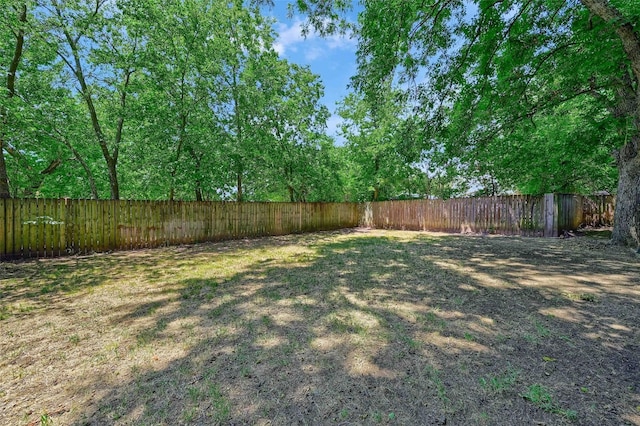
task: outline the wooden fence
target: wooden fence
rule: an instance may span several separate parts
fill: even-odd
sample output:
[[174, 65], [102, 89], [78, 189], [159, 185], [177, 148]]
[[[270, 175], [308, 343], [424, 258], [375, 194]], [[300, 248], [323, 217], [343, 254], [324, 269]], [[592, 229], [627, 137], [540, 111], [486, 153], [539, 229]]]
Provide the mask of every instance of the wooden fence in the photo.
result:
[[346, 228], [362, 225], [374, 228], [443, 231], [447, 232], [512, 234], [527, 236], [558, 236], [562, 231], [575, 229], [583, 225], [594, 226], [611, 225], [613, 221], [614, 198], [610, 196], [585, 197], [568, 194], [547, 194], [543, 196], [509, 196], [439, 200], [389, 201], [363, 204], [349, 203], [264, 203], [120, 201], [100, 200], [0, 199], [0, 259], [43, 257], [154, 247], [178, 244]]
[[612, 226], [613, 222], [615, 203], [615, 197], [610, 195], [600, 195], [596, 196], [588, 196], [582, 197], [583, 205], [583, 225], [595, 227], [608, 226]]
[[163, 202], [141, 201], [20, 199], [0, 199], [0, 259], [59, 256], [67, 254], [99, 252], [154, 247], [178, 244], [336, 229], [358, 226], [360, 220], [359, 205], [354, 203], [245, 203], [223, 202]]
[[482, 233], [531, 236], [557, 236], [565, 230], [573, 230], [583, 225], [592, 225], [596, 217], [601, 225], [612, 224], [613, 203], [611, 198], [586, 197], [570, 194], [547, 194], [542, 196], [506, 196], [441, 200], [419, 200], [367, 203], [364, 211], [363, 224], [372, 228], [418, 230], [469, 233]]

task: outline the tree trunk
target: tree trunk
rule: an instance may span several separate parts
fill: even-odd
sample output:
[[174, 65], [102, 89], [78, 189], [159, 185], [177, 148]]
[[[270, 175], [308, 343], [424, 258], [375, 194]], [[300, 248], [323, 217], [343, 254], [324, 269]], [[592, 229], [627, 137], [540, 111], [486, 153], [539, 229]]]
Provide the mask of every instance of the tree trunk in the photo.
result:
[[74, 157], [81, 165], [86, 174], [90, 187], [92, 199], [96, 200], [99, 199], [99, 196], [95, 180], [91, 171], [90, 167], [80, 154], [62, 134], [63, 133], [57, 132], [60, 134], [62, 142], [72, 153]]
[[47, 175], [53, 174], [58, 167], [62, 164], [62, 160], [59, 158], [55, 158], [57, 159], [52, 160], [47, 168], [43, 170], [33, 179], [29, 188], [24, 191], [24, 197], [30, 198], [38, 195], [38, 191], [39, 191]]
[[376, 202], [379, 198], [378, 175], [380, 168], [380, 162], [378, 157], [376, 156], [374, 159], [374, 180], [376, 183], [374, 184], [374, 188], [372, 196], [372, 201]]
[[238, 92], [239, 85], [238, 84], [238, 78], [236, 74], [239, 70], [234, 65], [233, 70], [231, 89], [232, 89], [234, 119], [236, 128], [236, 142], [237, 146], [235, 147], [238, 159], [234, 162], [239, 166], [236, 167], [237, 187], [237, 202], [243, 202], [242, 179], [242, 171], [244, 168], [242, 157], [243, 153], [241, 149], [243, 145], [243, 129], [241, 116], [242, 112], [240, 104], [240, 98]]
[[619, 173], [619, 177], [614, 216], [614, 226], [612, 236], [613, 243], [622, 245], [637, 246], [640, 242], [640, 157], [636, 150], [632, 149], [634, 144], [637, 146], [640, 141], [640, 135], [638, 135], [621, 150], [618, 163]]
[[175, 188], [175, 178], [177, 173], [179, 161], [181, 156], [182, 150], [184, 144], [186, 127], [187, 123], [187, 115], [181, 113], [180, 125], [178, 129], [178, 144], [176, 152], [176, 155], [170, 175], [171, 179], [170, 184], [170, 191], [169, 200], [174, 202]]
[[243, 199], [242, 180], [242, 173], [237, 173], [237, 201], [242, 203]]
[[295, 199], [294, 190], [293, 186], [289, 185], [288, 186], [288, 190], [289, 194], [290, 202], [295, 202]]
[[112, 154], [106, 157], [109, 170], [109, 176], [111, 191], [111, 198], [114, 200], [119, 200], [119, 183], [117, 173], [117, 168], [119, 153], [119, 148], [122, 141], [125, 116], [127, 93], [128, 87], [130, 83], [131, 77], [134, 71], [129, 69], [125, 72], [123, 88], [120, 94], [120, 109], [116, 127], [116, 132]]
[[201, 174], [201, 158], [199, 157], [191, 146], [187, 146], [186, 148], [188, 152], [193, 160], [195, 164], [195, 191], [196, 201], [203, 202], [204, 200], [202, 183]]
[[119, 185], [117, 175], [117, 160], [111, 158], [107, 161], [108, 169], [110, 186], [111, 194], [111, 200], [119, 200]]
[[[104, 158], [106, 162], [111, 193], [111, 199], [115, 200], [119, 200], [119, 186], [117, 172], [117, 166], [119, 151], [119, 145], [121, 141], [124, 122], [124, 111], [126, 107], [126, 101], [128, 86], [130, 82], [130, 78], [134, 71], [130, 69], [125, 71], [124, 78], [124, 85], [120, 97], [120, 106], [121, 108], [116, 125], [116, 134], [114, 140], [113, 154], [109, 150], [109, 146], [106, 135], [103, 131], [93, 99], [92, 93], [88, 85], [78, 44], [80, 41], [80, 36], [74, 38], [65, 26], [63, 32], [71, 52], [73, 63], [64, 57], [64, 54], [59, 53], [69, 68], [74, 74], [80, 86], [80, 93], [85, 101], [88, 111], [94, 133]], [[55, 7], [59, 16], [63, 16], [59, 6], [56, 3]], [[99, 11], [96, 7], [95, 14]]]
[[640, 223], [640, 158], [639, 154], [640, 146], [640, 35], [636, 20], [626, 18], [619, 9], [606, 0], [580, 0], [585, 7], [593, 14], [599, 17], [611, 26], [622, 43], [622, 47], [627, 57], [633, 78], [632, 87], [635, 87], [635, 99], [631, 99], [634, 106], [633, 110], [625, 111], [626, 115], [634, 121], [634, 133], [631, 138], [616, 154], [617, 165], [619, 170], [619, 179], [614, 218], [614, 227], [611, 240], [616, 244], [637, 245], [640, 241], [638, 234]]
[[[11, 62], [7, 71], [7, 79], [6, 83], [7, 93], [7, 98], [12, 98], [16, 92], [15, 85], [17, 72], [23, 52], [25, 32], [22, 26], [15, 35], [16, 42]], [[0, 111], [0, 198], [10, 198], [10, 191], [5, 159], [4, 154], [5, 135], [4, 133], [8, 118], [8, 113], [3, 107]], [[27, 8], [25, 3], [20, 6], [18, 19], [23, 24], [27, 22]]]
[[111, 193], [111, 199], [119, 200], [119, 188], [117, 174], [117, 157], [111, 155], [109, 151], [107, 141], [101, 127], [91, 93], [86, 82], [81, 60], [78, 53], [77, 45], [69, 33], [65, 29], [65, 34], [74, 56], [75, 64], [75, 68], [71, 68], [76, 76], [81, 88], [81, 92], [88, 110], [94, 132], [107, 165], [108, 175]]

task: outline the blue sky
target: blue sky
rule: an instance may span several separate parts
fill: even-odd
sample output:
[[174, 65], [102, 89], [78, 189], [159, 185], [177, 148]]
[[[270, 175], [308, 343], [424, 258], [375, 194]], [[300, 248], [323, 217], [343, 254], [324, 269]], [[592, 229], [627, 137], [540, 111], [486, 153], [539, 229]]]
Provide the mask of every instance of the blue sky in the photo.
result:
[[343, 144], [342, 138], [337, 137], [337, 130], [340, 120], [336, 113], [336, 103], [342, 99], [349, 91], [347, 87], [356, 70], [356, 40], [345, 36], [334, 36], [323, 38], [314, 33], [308, 34], [306, 38], [302, 35], [302, 28], [305, 17], [299, 16], [287, 17], [287, 8], [288, 0], [274, 0], [274, 7], [264, 11], [265, 15], [269, 15], [277, 19], [274, 28], [279, 35], [274, 46], [280, 57], [301, 65], [308, 65], [312, 72], [320, 76], [325, 87], [324, 103], [332, 114], [328, 122], [328, 134], [336, 137], [338, 144]]

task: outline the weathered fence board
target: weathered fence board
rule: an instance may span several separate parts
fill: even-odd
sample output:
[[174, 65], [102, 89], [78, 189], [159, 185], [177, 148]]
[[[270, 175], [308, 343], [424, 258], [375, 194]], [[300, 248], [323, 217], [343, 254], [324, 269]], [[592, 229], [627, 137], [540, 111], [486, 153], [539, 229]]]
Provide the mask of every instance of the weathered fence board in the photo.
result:
[[615, 197], [610, 195], [595, 195], [582, 197], [583, 221], [584, 225], [596, 227], [603, 226], [609, 226], [613, 225], [613, 221], [615, 205]]
[[520, 195], [442, 200], [421, 200], [389, 201], [366, 203], [362, 218], [363, 225], [375, 228], [390, 229], [422, 230], [467, 233], [481, 233], [532, 236], [547, 236], [554, 237], [566, 230], [573, 230], [582, 225], [611, 225], [613, 216], [613, 203], [611, 198], [606, 199], [580, 196], [571, 194], [547, 194], [543, 196]]
[[100, 252], [219, 240], [355, 227], [359, 225], [359, 205], [354, 203], [272, 203], [125, 201], [96, 200], [0, 199], [0, 259], [59, 256], [63, 254]]
[[502, 196], [502, 197], [436, 200], [387, 201], [367, 204], [364, 216], [364, 225], [376, 228], [418, 230], [469, 233], [492, 233], [540, 236], [544, 234], [544, 203], [540, 197], [524, 196]]
[[576, 229], [583, 223], [583, 209], [582, 196], [570, 194], [555, 194], [556, 204], [557, 204], [558, 232]]

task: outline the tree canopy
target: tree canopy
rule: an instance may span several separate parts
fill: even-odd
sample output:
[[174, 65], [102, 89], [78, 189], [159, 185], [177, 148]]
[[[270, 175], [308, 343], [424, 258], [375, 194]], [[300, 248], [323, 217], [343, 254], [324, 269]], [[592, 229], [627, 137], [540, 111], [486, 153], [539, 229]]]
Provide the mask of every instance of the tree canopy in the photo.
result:
[[640, 3], [624, 0], [366, 0], [359, 3], [357, 22], [350, 18], [355, 3], [347, 0], [291, 0], [293, 8], [307, 17], [307, 28], [324, 34], [349, 30], [358, 38], [358, 72], [353, 78], [353, 91], [339, 106], [345, 146], [337, 146], [325, 130], [330, 113], [322, 103], [323, 83], [308, 67], [288, 62], [275, 52], [273, 22], [261, 13], [268, 1], [183, 0], [169, 3], [156, 0], [4, 0], [0, 6], [0, 64], [3, 73], [0, 95], [0, 197], [73, 197], [216, 200], [372, 200], [477, 194], [609, 191], [617, 194], [614, 242], [635, 243], [640, 225]]
[[[422, 120], [420, 130], [424, 151], [432, 150], [445, 163], [457, 160], [461, 172], [480, 181], [497, 182], [499, 187], [524, 192], [611, 190], [617, 180], [617, 203], [613, 240], [620, 243], [637, 242], [637, 231], [640, 227], [640, 158], [637, 153], [640, 137], [640, 3], [626, 0], [435, 0], [431, 2], [416, 0], [364, 0], [358, 22], [359, 45], [358, 54], [359, 70], [353, 84], [375, 104], [390, 81], [412, 94], [415, 117]], [[337, 18], [353, 6], [350, 2], [325, 0], [298, 0], [298, 7], [311, 16], [311, 24], [327, 27], [323, 20]]]
[[263, 16], [259, 7], [242, 1], [188, 0], [167, 3], [155, 0], [123, 0], [115, 1], [6, 0], [0, 7], [0, 61], [4, 78], [0, 98], [0, 197], [25, 196], [160, 199], [280, 199], [303, 200], [335, 199], [341, 190], [327, 194], [326, 167], [331, 167], [333, 146], [324, 134], [329, 111], [320, 102], [324, 89], [319, 77], [306, 68], [279, 58], [273, 47], [275, 35], [271, 21]]

